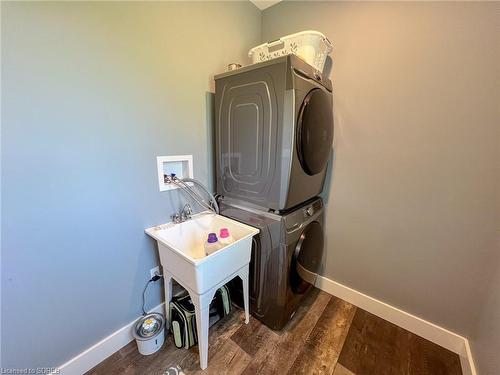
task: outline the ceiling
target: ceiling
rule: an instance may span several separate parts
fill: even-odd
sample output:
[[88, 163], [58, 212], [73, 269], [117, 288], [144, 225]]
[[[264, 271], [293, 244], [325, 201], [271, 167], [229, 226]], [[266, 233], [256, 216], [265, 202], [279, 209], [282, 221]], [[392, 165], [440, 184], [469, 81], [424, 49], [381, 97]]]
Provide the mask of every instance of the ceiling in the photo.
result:
[[251, 2], [261, 10], [263, 10], [270, 7], [271, 6], [283, 0], [250, 0]]

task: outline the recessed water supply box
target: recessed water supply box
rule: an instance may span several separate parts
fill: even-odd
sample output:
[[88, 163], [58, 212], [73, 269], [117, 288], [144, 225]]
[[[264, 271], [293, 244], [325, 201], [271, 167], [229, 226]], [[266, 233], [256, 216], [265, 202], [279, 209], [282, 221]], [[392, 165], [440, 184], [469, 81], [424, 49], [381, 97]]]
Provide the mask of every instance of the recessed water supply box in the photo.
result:
[[193, 155], [176, 155], [174, 156], [158, 156], [157, 159], [158, 181], [159, 185], [159, 190], [162, 191], [177, 189], [178, 187], [174, 184], [170, 184], [165, 182], [165, 175], [170, 175], [175, 174], [179, 179], [186, 178], [194, 178], [193, 173]]

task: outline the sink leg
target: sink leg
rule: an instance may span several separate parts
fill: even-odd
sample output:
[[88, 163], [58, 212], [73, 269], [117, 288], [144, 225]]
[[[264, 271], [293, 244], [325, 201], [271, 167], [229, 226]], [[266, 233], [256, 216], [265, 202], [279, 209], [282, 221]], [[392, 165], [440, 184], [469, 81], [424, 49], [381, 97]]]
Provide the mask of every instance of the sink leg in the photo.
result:
[[[172, 298], [172, 275], [168, 271], [164, 270], [163, 275], [164, 282], [165, 304], [165, 309], [166, 327], [170, 327], [170, 321], [169, 317], [170, 307], [169, 305]], [[167, 333], [169, 330], [169, 328], [166, 328]]]
[[242, 269], [238, 274], [242, 281], [243, 287], [244, 300], [245, 318], [245, 324], [249, 324], [249, 267], [248, 265]]
[[209, 310], [211, 299], [212, 293], [208, 292], [203, 295], [198, 295], [194, 293], [190, 296], [195, 306], [196, 323], [197, 327], [198, 341], [198, 346], [200, 361], [200, 366], [202, 370], [206, 369], [208, 364], [208, 346], [209, 324]]

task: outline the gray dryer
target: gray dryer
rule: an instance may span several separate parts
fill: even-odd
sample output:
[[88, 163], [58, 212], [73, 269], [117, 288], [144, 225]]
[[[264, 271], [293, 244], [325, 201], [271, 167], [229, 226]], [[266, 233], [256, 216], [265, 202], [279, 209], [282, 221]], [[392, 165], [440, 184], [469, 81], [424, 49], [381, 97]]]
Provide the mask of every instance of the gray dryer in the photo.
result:
[[322, 191], [333, 140], [332, 84], [328, 78], [294, 55], [289, 55], [215, 76], [216, 92], [215, 100], [216, 110], [216, 127], [215, 132], [216, 156], [217, 194], [251, 203], [261, 207], [281, 211], [294, 207], [317, 195]]

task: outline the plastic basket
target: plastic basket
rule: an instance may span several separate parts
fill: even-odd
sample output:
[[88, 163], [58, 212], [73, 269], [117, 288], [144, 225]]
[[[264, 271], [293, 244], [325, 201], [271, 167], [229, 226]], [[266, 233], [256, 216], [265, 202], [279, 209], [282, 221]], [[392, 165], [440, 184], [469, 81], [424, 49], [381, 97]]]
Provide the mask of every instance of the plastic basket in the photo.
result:
[[250, 49], [249, 56], [252, 60], [252, 64], [265, 61], [282, 56], [290, 54], [295, 54], [318, 70], [322, 71], [327, 57], [333, 49], [332, 44], [325, 35], [317, 31], [303, 31], [298, 33], [287, 35], [277, 40], [265, 43]]

